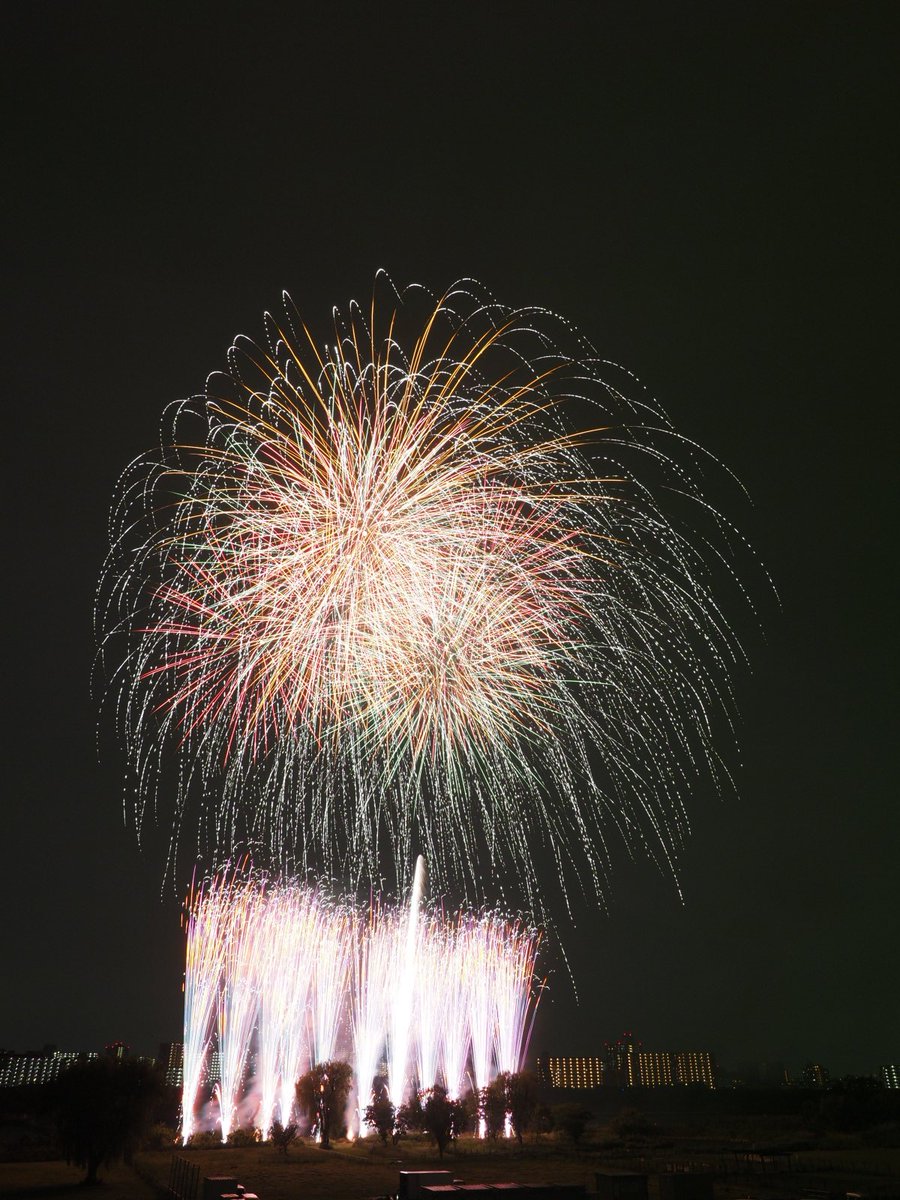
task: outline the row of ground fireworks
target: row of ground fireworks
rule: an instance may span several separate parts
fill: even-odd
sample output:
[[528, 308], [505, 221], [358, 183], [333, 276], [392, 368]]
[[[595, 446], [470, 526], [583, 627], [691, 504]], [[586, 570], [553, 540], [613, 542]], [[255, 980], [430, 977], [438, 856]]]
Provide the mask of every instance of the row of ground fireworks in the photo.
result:
[[[266, 1135], [274, 1119], [291, 1120], [296, 1080], [312, 1065], [345, 1056], [352, 1065], [357, 1092], [349, 1117], [352, 1131], [365, 1134], [364, 1113], [384, 1061], [388, 1096], [398, 1106], [407, 1098], [413, 1076], [425, 1089], [440, 1081], [453, 1098], [470, 1086], [481, 1090], [498, 1073], [520, 1069], [537, 1000], [533, 985], [538, 935], [521, 923], [490, 914], [461, 913], [451, 918], [421, 908], [423, 872], [420, 860], [409, 910], [374, 904], [367, 909], [329, 899], [321, 891], [292, 882], [267, 882], [255, 877], [220, 876], [205, 887], [193, 903], [188, 919], [182, 1139], [187, 1140], [200, 1124], [219, 1124], [224, 1141], [237, 1124], [252, 1124]], [[196, 1111], [203, 1068], [214, 1042], [219, 1052], [220, 1079], [216, 1087], [217, 1112], [198, 1119]], [[255, 1074], [247, 1080], [251, 1051], [255, 1062]]]

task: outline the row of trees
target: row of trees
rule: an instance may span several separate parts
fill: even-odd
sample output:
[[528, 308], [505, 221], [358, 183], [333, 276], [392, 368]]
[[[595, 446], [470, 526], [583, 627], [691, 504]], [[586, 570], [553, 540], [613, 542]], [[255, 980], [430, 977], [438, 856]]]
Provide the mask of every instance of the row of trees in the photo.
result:
[[[95, 1182], [99, 1168], [118, 1158], [130, 1159], [168, 1094], [157, 1069], [138, 1060], [84, 1059], [61, 1073], [45, 1094], [55, 1117], [61, 1148], [68, 1160], [86, 1169], [86, 1182]], [[576, 1103], [552, 1111], [540, 1105], [536, 1080], [528, 1073], [502, 1073], [481, 1091], [452, 1099], [440, 1085], [414, 1094], [404, 1106], [393, 1106], [383, 1079], [377, 1079], [363, 1119], [386, 1145], [410, 1132], [423, 1132], [433, 1139], [442, 1158], [447, 1147], [463, 1133], [479, 1127], [488, 1138], [499, 1138], [510, 1129], [520, 1144], [528, 1131], [549, 1132], [555, 1127], [577, 1145], [584, 1134], [590, 1114]], [[340, 1060], [314, 1065], [296, 1084], [297, 1105], [306, 1113], [324, 1148], [343, 1133], [353, 1079], [350, 1065]], [[827, 1092], [802, 1114], [810, 1128], [861, 1129], [894, 1115], [893, 1096], [867, 1081]], [[653, 1131], [645, 1115], [633, 1109], [620, 1113], [610, 1127], [620, 1136], [639, 1136]], [[298, 1132], [297, 1124], [275, 1122], [268, 1132], [272, 1144], [285, 1155]], [[260, 1136], [254, 1131], [238, 1129], [229, 1140], [233, 1144]]]
[[[139, 1144], [166, 1092], [160, 1072], [144, 1062], [103, 1058], [79, 1061], [60, 1074], [47, 1096], [54, 1114], [61, 1145], [67, 1160], [86, 1169], [86, 1182], [95, 1182], [100, 1167], [124, 1156], [127, 1162]], [[480, 1126], [488, 1137], [497, 1138], [506, 1131], [507, 1121], [519, 1142], [533, 1125], [539, 1108], [535, 1078], [528, 1073], [503, 1073], [478, 1093], [472, 1092], [462, 1099], [451, 1098], [440, 1085], [414, 1094], [407, 1103], [396, 1108], [390, 1101], [384, 1079], [376, 1079], [372, 1099], [364, 1114], [365, 1123], [385, 1142], [395, 1141], [408, 1132], [425, 1132], [433, 1138], [442, 1158], [447, 1146], [462, 1133]], [[332, 1139], [343, 1134], [352, 1081], [351, 1066], [339, 1060], [314, 1065], [296, 1084], [297, 1105], [307, 1113], [324, 1149], [330, 1146]], [[297, 1124], [276, 1122], [268, 1133], [275, 1146], [285, 1154], [298, 1132]]]
[[471, 1092], [464, 1098], [451, 1098], [443, 1087], [437, 1085], [422, 1092], [415, 1093], [406, 1104], [396, 1107], [392, 1104], [383, 1081], [377, 1079], [372, 1102], [365, 1111], [365, 1123], [375, 1130], [385, 1144], [391, 1139], [395, 1142], [408, 1131], [421, 1131], [427, 1133], [435, 1140], [441, 1158], [449, 1142], [479, 1124], [489, 1138], [497, 1138], [506, 1132], [507, 1120], [520, 1145], [526, 1132], [532, 1127], [538, 1108], [537, 1088], [533, 1076], [527, 1073], [502, 1073], [490, 1084], [479, 1092]]

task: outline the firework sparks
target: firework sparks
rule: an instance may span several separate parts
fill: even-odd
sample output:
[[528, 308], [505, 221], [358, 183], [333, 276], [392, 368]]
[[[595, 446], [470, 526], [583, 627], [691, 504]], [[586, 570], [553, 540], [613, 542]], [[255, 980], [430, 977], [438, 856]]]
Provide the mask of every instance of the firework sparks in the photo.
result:
[[258, 1071], [260, 1083], [260, 1103], [258, 1126], [265, 1134], [271, 1126], [277, 1102], [281, 1123], [287, 1125], [291, 1120], [295, 1083], [310, 1062], [309, 997], [320, 947], [317, 935], [321, 924], [315, 892], [277, 885], [269, 894], [264, 929], [259, 932], [265, 948], [260, 960], [265, 986], [260, 989], [261, 1007], [258, 1037]]
[[395, 983], [393, 973], [397, 935], [396, 914], [375, 903], [366, 914], [357, 916], [351, 995], [352, 1050], [357, 1101], [356, 1128], [362, 1137], [368, 1132], [364, 1119], [366, 1108], [372, 1099], [374, 1080], [379, 1070], [389, 1024], [390, 997]]
[[408, 1097], [419, 1063], [418, 1088], [433, 1086], [440, 1072], [453, 1096], [464, 1092], [467, 1077], [473, 1087], [484, 1087], [498, 1071], [520, 1069], [540, 992], [534, 987], [538, 934], [518, 920], [463, 912], [448, 920], [435, 911], [422, 911], [421, 874], [406, 911], [374, 902], [367, 911], [294, 881], [272, 882], [261, 876], [224, 872], [193, 893], [189, 900], [185, 1002], [185, 1064], [182, 1137], [185, 1142], [201, 1123], [196, 1116], [200, 1081], [216, 1046], [221, 1076], [214, 1089], [222, 1140], [240, 1124], [238, 1113], [253, 1111], [254, 1124], [266, 1137], [277, 1107], [284, 1123], [291, 1117], [296, 1079], [314, 1063], [345, 1055], [352, 1064], [357, 1092], [352, 1124], [365, 1136], [364, 1115], [376, 1076], [385, 1065], [392, 1099], [398, 1106]]
[[[569, 355], [554, 344], [574, 338], [562, 322], [539, 310], [510, 312], [473, 287], [456, 286], [406, 335], [421, 305], [422, 289], [337, 319], [334, 344], [318, 345], [287, 304], [284, 320], [267, 319], [267, 344], [234, 343], [228, 375], [211, 377], [205, 397], [178, 405], [161, 455], [139, 461], [126, 473], [113, 515], [112, 545], [99, 612], [102, 656], [115, 664], [111, 687], [138, 787], [139, 827], [169, 747], [180, 753], [178, 818], [200, 794], [216, 852], [241, 844], [270, 845], [275, 863], [380, 878], [387, 843], [400, 887], [415, 849], [424, 849], [437, 887], [461, 885], [475, 893], [484, 863], [521, 882], [529, 907], [536, 908], [533, 846], [547, 847], [564, 879], [576, 872], [602, 895], [607, 825], [673, 854], [686, 830], [682, 796], [688, 776], [703, 766], [718, 774], [710, 716], [728, 700], [728, 669], [739, 649], [712, 596], [704, 555], [660, 509], [646, 476], [706, 508], [674, 453], [680, 442], [647, 400], [629, 401], [580, 342]], [[563, 421], [593, 403], [592, 430], [568, 433]]]
[[425, 869], [423, 857], [419, 856], [416, 864], [409, 908], [405, 923], [405, 936], [403, 940], [397, 939], [398, 960], [396, 966], [396, 983], [389, 1042], [388, 1081], [388, 1092], [392, 1102], [398, 1105], [404, 1101], [415, 1002], [419, 989], [420, 966], [422, 961], [421, 948], [420, 910], [425, 884]]
[[217, 1090], [223, 1141], [227, 1139], [236, 1122], [236, 1113], [246, 1073], [251, 1034], [257, 1023], [259, 999], [259, 956], [266, 950], [257, 933], [261, 918], [262, 893], [250, 880], [233, 888], [227, 911], [228, 920], [224, 928], [223, 970], [218, 995], [217, 1025], [220, 1069], [221, 1074]]
[[224, 931], [229, 893], [222, 880], [214, 881], [196, 898], [192, 894], [188, 901], [184, 1017], [183, 1082], [182, 1108], [183, 1112], [182, 1136], [185, 1142], [194, 1131], [194, 1118], [204, 1065], [210, 1050], [220, 982], [224, 968]]

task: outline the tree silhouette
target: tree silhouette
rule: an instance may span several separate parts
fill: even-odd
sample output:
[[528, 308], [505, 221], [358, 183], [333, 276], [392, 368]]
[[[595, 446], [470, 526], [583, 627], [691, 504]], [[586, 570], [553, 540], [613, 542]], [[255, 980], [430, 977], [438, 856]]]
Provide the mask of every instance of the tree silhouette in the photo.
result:
[[395, 1116], [395, 1124], [399, 1135], [405, 1134], [408, 1130], [421, 1131], [424, 1127], [424, 1113], [422, 1099], [424, 1093], [413, 1092], [408, 1101], [397, 1108]]
[[383, 1084], [376, 1087], [372, 1100], [365, 1110], [364, 1117], [365, 1124], [374, 1129], [378, 1134], [383, 1144], [387, 1146], [388, 1138], [394, 1134], [397, 1116], [396, 1108], [391, 1101], [386, 1088]]
[[274, 1119], [269, 1130], [269, 1137], [273, 1145], [286, 1157], [290, 1146], [296, 1137], [298, 1128], [294, 1122], [283, 1126], [279, 1120]]
[[520, 1146], [523, 1144], [523, 1136], [534, 1122], [538, 1106], [538, 1091], [536, 1077], [530, 1072], [507, 1073], [505, 1080], [507, 1106], [513, 1130]]
[[465, 1108], [460, 1100], [451, 1100], [445, 1088], [436, 1085], [422, 1094], [424, 1101], [422, 1108], [422, 1125], [424, 1130], [432, 1136], [437, 1144], [441, 1160], [448, 1144], [464, 1130], [466, 1117]]
[[119, 1158], [129, 1161], [151, 1119], [154, 1107], [165, 1093], [162, 1080], [154, 1065], [127, 1059], [96, 1058], [80, 1060], [62, 1072], [51, 1086], [50, 1100], [62, 1148], [67, 1161], [86, 1168], [85, 1184], [96, 1183], [99, 1168]]
[[569, 1104], [559, 1108], [556, 1121], [557, 1125], [573, 1142], [577, 1146], [580, 1142], [585, 1132], [590, 1115], [589, 1111], [577, 1104]]
[[322, 1149], [329, 1149], [332, 1136], [338, 1136], [343, 1128], [343, 1118], [352, 1082], [352, 1070], [349, 1063], [335, 1060], [316, 1064], [300, 1078], [296, 1085], [296, 1096], [301, 1107], [313, 1118], [313, 1122], [320, 1135]]
[[537, 1109], [537, 1084], [533, 1075], [527, 1072], [502, 1072], [479, 1093], [478, 1112], [484, 1122], [487, 1136], [497, 1138], [505, 1131], [507, 1116], [520, 1146], [523, 1144], [523, 1135], [532, 1125]]
[[486, 1136], [495, 1139], [504, 1131], [507, 1110], [506, 1079], [505, 1075], [499, 1075], [479, 1092], [479, 1115], [484, 1122]]

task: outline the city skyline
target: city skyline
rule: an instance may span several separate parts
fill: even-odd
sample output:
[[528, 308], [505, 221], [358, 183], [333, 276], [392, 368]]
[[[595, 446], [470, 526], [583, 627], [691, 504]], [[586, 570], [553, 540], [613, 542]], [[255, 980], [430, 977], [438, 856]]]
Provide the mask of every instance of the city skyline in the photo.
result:
[[435, 14], [431, 25], [343, 24], [339, 13], [321, 15], [317, 37], [343, 55], [310, 62], [309, 33], [299, 13], [280, 21], [142, 16], [93, 4], [15, 6], [6, 76], [21, 111], [10, 156], [7, 389], [14, 406], [7, 618], [9, 652], [2, 953], [15, 981], [0, 1000], [0, 1044], [102, 1046], [112, 1031], [141, 1049], [180, 1033], [184, 944], [179, 916], [189, 877], [164, 878], [171, 828], [147, 823], [138, 847], [116, 739], [91, 696], [94, 591], [107, 545], [108, 504], [122, 467], [155, 444], [163, 406], [200, 390], [234, 335], [289, 291], [306, 314], [370, 295], [375, 269], [440, 290], [462, 275], [475, 275], [506, 304], [546, 304], [639, 378], [690, 440], [707, 448], [747, 489], [711, 480], [714, 501], [771, 575], [780, 603], [754, 583], [758, 619], [735, 617], [751, 666], [732, 675], [740, 725], [717, 744], [736, 784], [733, 795], [699, 782], [683, 799], [694, 830], [672, 872], [610, 840], [608, 913], [575, 894], [545, 936], [547, 980], [532, 1044], [565, 1056], [588, 1053], [596, 1030], [639, 1029], [659, 1047], [708, 1046], [722, 1063], [821, 1061], [836, 1075], [900, 1060], [896, 807], [893, 801], [895, 688], [888, 661], [894, 618], [885, 583], [890, 564], [894, 376], [889, 359], [895, 242], [888, 163], [892, 78], [886, 55], [897, 16], [888, 6], [767, 5], [744, 11], [608, 6], [591, 13]]
[[[890, 1091], [900, 1089], [900, 1063], [882, 1061], [876, 1067], [866, 1066], [840, 1076], [832, 1073], [826, 1064], [807, 1059], [790, 1064], [770, 1062], [736, 1064], [720, 1063], [713, 1050], [686, 1050], [634, 1049], [631, 1064], [623, 1072], [615, 1044], [607, 1042], [596, 1054], [558, 1055], [530, 1048], [523, 1060], [521, 1070], [533, 1072], [541, 1082], [556, 1090], [637, 1089], [702, 1086], [715, 1090], [719, 1088], [745, 1090], [796, 1088], [812, 1090], [841, 1087], [844, 1079], [871, 1078]], [[126, 1044], [118, 1041], [99, 1049], [61, 1049], [51, 1042], [30, 1050], [0, 1048], [0, 1088], [38, 1086], [55, 1078], [61, 1068], [79, 1059], [113, 1055], [155, 1063], [163, 1072], [166, 1084], [180, 1090], [183, 1085], [183, 1041], [160, 1041], [156, 1054], [139, 1053]], [[218, 1049], [210, 1048], [199, 1080], [205, 1089], [220, 1079], [220, 1055]], [[248, 1060], [250, 1077], [254, 1074], [254, 1056]]]

